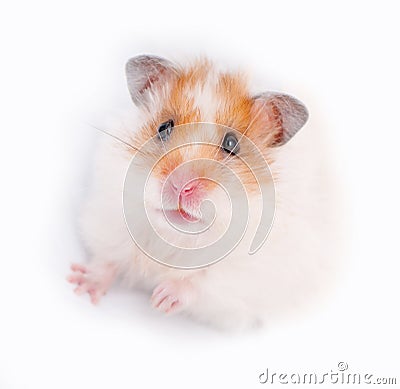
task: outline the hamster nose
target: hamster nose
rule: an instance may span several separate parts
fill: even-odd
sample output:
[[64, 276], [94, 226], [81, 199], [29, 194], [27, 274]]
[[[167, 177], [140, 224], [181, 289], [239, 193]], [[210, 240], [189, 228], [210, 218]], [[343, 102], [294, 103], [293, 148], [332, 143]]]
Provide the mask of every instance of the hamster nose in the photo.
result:
[[171, 181], [171, 186], [174, 192], [178, 195], [183, 197], [187, 197], [191, 196], [194, 192], [198, 184], [196, 180], [193, 180], [182, 186], [175, 183]]
[[182, 197], [183, 196], [186, 197], [192, 194], [194, 190], [195, 186], [194, 184], [190, 183], [183, 188], [180, 193]]

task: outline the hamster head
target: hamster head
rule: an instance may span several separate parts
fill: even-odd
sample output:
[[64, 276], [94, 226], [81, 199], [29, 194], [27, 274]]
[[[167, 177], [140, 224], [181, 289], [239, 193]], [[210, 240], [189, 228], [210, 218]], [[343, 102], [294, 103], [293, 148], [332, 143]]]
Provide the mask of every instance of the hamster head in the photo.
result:
[[205, 200], [210, 200], [217, 212], [229, 212], [226, 197], [244, 196], [235, 182], [246, 190], [247, 195], [256, 194], [261, 181], [272, 181], [267, 163], [272, 162], [271, 148], [283, 146], [307, 121], [308, 114], [304, 105], [293, 97], [281, 93], [267, 92], [253, 96], [249, 90], [246, 77], [242, 73], [219, 71], [209, 60], [201, 59], [185, 67], [156, 56], [142, 55], [130, 59], [125, 67], [129, 91], [133, 101], [143, 116], [142, 124], [129, 141], [140, 149], [141, 164], [146, 167], [148, 189], [145, 194], [146, 207], [158, 211], [162, 210], [173, 216], [180, 217], [182, 222], [201, 221], [203, 217], [202, 205]]

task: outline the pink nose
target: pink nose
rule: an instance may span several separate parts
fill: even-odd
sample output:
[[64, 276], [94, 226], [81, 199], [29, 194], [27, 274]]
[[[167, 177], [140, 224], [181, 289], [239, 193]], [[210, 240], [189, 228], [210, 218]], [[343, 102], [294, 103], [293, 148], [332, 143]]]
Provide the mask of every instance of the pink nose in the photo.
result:
[[194, 181], [191, 181], [182, 187], [183, 186], [178, 185], [171, 181], [171, 186], [176, 194], [183, 197], [188, 197], [192, 195], [196, 188], [198, 184], [196, 180], [192, 180]]

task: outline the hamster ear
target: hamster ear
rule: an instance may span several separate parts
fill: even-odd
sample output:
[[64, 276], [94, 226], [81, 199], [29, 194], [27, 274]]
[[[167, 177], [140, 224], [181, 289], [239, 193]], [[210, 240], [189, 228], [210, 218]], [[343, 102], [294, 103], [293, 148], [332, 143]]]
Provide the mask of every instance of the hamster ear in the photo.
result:
[[291, 139], [304, 125], [308, 119], [309, 115], [307, 109], [302, 102], [291, 96], [274, 92], [266, 92], [254, 97], [254, 110], [257, 114], [257, 111], [262, 110], [266, 116], [269, 128], [272, 132], [272, 140], [269, 146], [274, 147], [283, 145]]
[[149, 97], [154, 88], [158, 87], [177, 71], [175, 69], [171, 62], [163, 58], [150, 55], [141, 55], [132, 58], [127, 62], [125, 67], [128, 87], [133, 102], [138, 106], [148, 103]]

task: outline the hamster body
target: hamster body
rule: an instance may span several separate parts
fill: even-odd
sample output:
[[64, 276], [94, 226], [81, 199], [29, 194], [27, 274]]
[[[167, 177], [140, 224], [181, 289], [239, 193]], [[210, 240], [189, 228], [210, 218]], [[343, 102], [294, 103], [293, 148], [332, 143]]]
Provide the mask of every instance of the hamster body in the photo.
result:
[[[315, 134], [308, 124], [299, 132], [308, 119], [307, 108], [296, 99], [284, 94], [270, 92], [253, 95], [242, 73], [220, 71], [208, 60], [197, 60], [187, 66], [179, 66], [159, 57], [142, 55], [131, 59], [126, 66], [129, 91], [136, 108], [123, 123], [107, 130], [128, 144], [104, 135], [97, 151], [91, 188], [84, 205], [80, 221], [80, 232], [89, 254], [89, 264], [73, 264], [68, 280], [76, 285], [76, 293], [89, 293], [93, 303], [97, 303], [119, 276], [130, 286], [143, 288], [149, 292], [151, 305], [163, 313], [184, 313], [204, 322], [225, 328], [251, 327], [282, 316], [313, 302], [330, 275], [330, 256], [326, 245], [328, 233], [329, 215], [323, 176]], [[186, 245], [202, 246], [204, 237], [181, 235], [168, 224], [160, 210], [165, 209], [171, 214], [188, 216], [201, 223], [201, 204], [204, 199], [211, 200], [222, 217], [214, 225], [207, 239], [225, 231], [229, 216], [227, 200], [211, 180], [202, 180], [205, 171], [223, 184], [226, 178], [221, 163], [237, 175], [246, 191], [249, 205], [247, 230], [242, 239], [225, 257], [208, 266], [183, 269], [190, 258], [174, 248]], [[249, 249], [260, 219], [260, 193], [256, 191], [257, 181], [242, 165], [239, 157], [244, 156], [259, 169], [259, 162], [243, 142], [244, 136], [257, 146], [268, 163], [270, 177], [261, 175], [266, 187], [273, 186], [275, 195], [274, 220], [266, 241], [256, 253], [249, 255]], [[139, 187], [130, 194], [133, 208], [146, 205], [146, 217], [153, 218], [153, 224], [137, 219], [139, 239], [146, 249], [138, 247], [128, 230], [121, 200], [128, 168], [134, 169], [136, 177], [147, 176], [148, 191]], [[146, 247], [153, 253], [159, 253], [179, 267], [168, 266], [148, 257]], [[132, 167], [132, 158], [141, 155], [138, 150], [147, 142], [150, 148], [137, 165]], [[163, 239], [172, 244], [171, 252], [165, 252], [159, 235], [164, 233]], [[182, 168], [174, 177], [175, 169], [195, 159], [197, 164]], [[230, 193], [233, 206], [242, 193]], [[150, 225], [160, 233], [155, 239], [148, 229]], [[203, 160], [212, 161], [216, 164], [209, 167], [201, 165]], [[174, 193], [178, 199], [178, 207], [173, 199]], [[173, 147], [185, 143], [184, 149]], [[202, 145], [208, 142], [215, 146]]]

